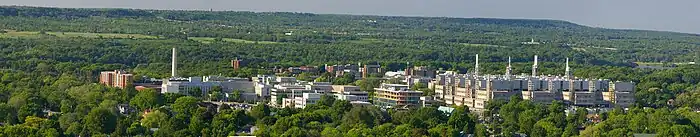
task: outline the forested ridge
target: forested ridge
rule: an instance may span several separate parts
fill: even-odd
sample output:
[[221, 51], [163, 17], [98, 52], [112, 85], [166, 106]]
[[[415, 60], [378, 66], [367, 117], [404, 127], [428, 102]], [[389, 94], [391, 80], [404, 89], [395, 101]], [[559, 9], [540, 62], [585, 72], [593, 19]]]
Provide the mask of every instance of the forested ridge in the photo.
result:
[[[700, 65], [682, 65], [669, 69], [634, 69], [634, 62], [700, 62], [700, 35], [652, 31], [606, 29], [583, 26], [564, 21], [505, 19], [425, 17], [404, 17], [267, 12], [142, 10], [138, 9], [80, 9], [2, 6], [0, 10], [0, 118], [0, 136], [225, 136], [239, 133], [251, 126], [257, 126], [257, 136], [457, 136], [460, 132], [480, 136], [490, 135], [507, 136], [517, 132], [534, 136], [628, 136], [634, 133], [650, 133], [662, 136], [695, 136], [700, 130], [700, 115], [696, 112], [700, 107]], [[511, 102], [492, 101], [485, 116], [478, 116], [460, 107], [448, 115], [432, 107], [401, 111], [386, 111], [373, 107], [353, 107], [349, 103], [325, 97], [319, 104], [305, 109], [275, 108], [259, 105], [248, 111], [208, 106], [202, 97], [187, 97], [177, 94], [161, 94], [154, 91], [136, 91], [132, 88], [117, 89], [95, 84], [100, 71], [124, 69], [141, 76], [164, 78], [169, 76], [171, 50], [174, 46], [178, 48], [179, 74], [186, 76], [216, 75], [250, 77], [259, 74], [273, 74], [270, 68], [310, 65], [357, 63], [380, 64], [387, 70], [398, 70], [407, 67], [406, 62], [465, 73], [473, 69], [474, 55], [479, 53], [482, 74], [503, 74], [508, 56], [513, 57], [514, 74], [529, 73], [533, 55], [540, 55], [539, 73], [558, 75], [564, 74], [564, 59], [571, 58], [575, 77], [598, 78], [635, 82], [637, 103], [627, 111], [620, 109], [601, 114], [603, 122], [597, 124], [586, 121], [581, 112], [574, 112], [567, 116], [561, 103], [547, 106], [515, 98]], [[378, 82], [376, 78], [348, 82], [369, 90]], [[133, 114], [118, 114], [117, 104], [128, 104], [137, 110]], [[241, 70], [232, 70], [230, 60], [240, 58], [246, 62]], [[532, 40], [542, 43], [538, 45], [520, 44]], [[145, 110], [152, 110], [149, 114], [143, 116]]]

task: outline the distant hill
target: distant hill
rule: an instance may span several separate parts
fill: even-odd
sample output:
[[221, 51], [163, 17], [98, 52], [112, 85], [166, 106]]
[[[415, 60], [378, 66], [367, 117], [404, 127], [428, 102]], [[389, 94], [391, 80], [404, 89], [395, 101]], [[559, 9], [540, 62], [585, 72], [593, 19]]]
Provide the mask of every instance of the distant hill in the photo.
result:
[[[567, 57], [574, 57], [595, 64], [642, 62], [688, 62], [697, 59], [695, 53], [700, 52], [700, 36], [695, 34], [655, 31], [609, 29], [589, 27], [565, 21], [551, 20], [426, 17], [410, 17], [320, 14], [277, 12], [213, 11], [148, 10], [136, 9], [83, 9], [7, 6], [1, 6], [0, 11], [0, 27], [9, 30], [131, 34], [153, 35], [162, 38], [187, 39], [195, 36], [199, 42], [210, 43], [217, 38], [225, 38], [229, 41], [246, 41], [251, 44], [257, 41], [273, 43], [324, 44], [343, 46], [351, 44], [370, 45], [378, 46], [384, 44], [383, 48], [392, 51], [401, 51], [394, 48], [410, 48], [414, 50], [422, 49], [437, 52], [447, 52], [463, 50], [468, 52], [457, 54], [475, 54], [481, 51], [500, 52], [493, 55], [493, 61], [503, 61], [506, 55], [527, 58], [537, 53], [554, 61], [560, 61]], [[443, 61], [460, 61], [468, 57], [426, 57], [421, 58]], [[538, 46], [520, 44], [532, 39], [543, 44]], [[461, 47], [466, 45], [475, 47]], [[492, 45], [480, 47], [478, 45]]]

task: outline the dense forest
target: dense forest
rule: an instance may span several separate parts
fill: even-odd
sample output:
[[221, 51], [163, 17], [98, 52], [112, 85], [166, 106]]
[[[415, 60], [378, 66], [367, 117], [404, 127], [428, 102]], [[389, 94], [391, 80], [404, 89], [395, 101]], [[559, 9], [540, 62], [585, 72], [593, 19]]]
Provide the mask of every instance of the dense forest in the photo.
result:
[[[696, 112], [700, 107], [700, 65], [682, 65], [669, 69], [635, 69], [635, 62], [682, 63], [700, 60], [700, 36], [696, 34], [632, 30], [618, 30], [587, 27], [563, 21], [469, 18], [364, 16], [356, 15], [332, 15], [297, 13], [266, 13], [227, 11], [178, 11], [123, 9], [78, 9], [23, 7], [0, 7], [0, 119], [0, 136], [225, 136], [241, 133], [252, 125], [258, 129], [253, 134], [259, 136], [454, 136], [462, 134], [510, 136], [516, 133], [534, 136], [629, 136], [633, 133], [648, 133], [663, 136], [696, 136], [700, 130], [700, 115]], [[204, 98], [172, 94], [163, 94], [153, 91], [136, 91], [132, 88], [116, 89], [94, 84], [100, 71], [119, 69], [129, 70], [139, 77], [165, 78], [169, 76], [170, 50], [173, 46], [179, 49], [179, 74], [186, 76], [217, 75], [248, 77], [258, 74], [273, 74], [270, 68], [309, 65], [359, 63], [380, 64], [388, 70], [398, 70], [407, 67], [406, 62], [465, 73], [472, 69], [475, 54], [480, 54], [483, 74], [504, 74], [507, 57], [513, 57], [514, 73], [529, 73], [533, 55], [541, 56], [540, 73], [556, 75], [564, 74], [564, 58], [573, 58], [574, 76], [637, 82], [637, 106], [628, 110], [618, 109], [602, 114], [602, 123], [589, 123], [582, 112], [563, 113], [565, 108], [560, 102], [547, 106], [515, 98], [508, 102], [492, 101], [485, 115], [477, 115], [464, 108], [458, 107], [450, 114], [431, 107], [400, 111], [354, 106], [349, 103], [326, 97], [317, 105], [303, 109], [271, 108], [265, 105], [258, 105], [248, 111], [207, 104]], [[370, 91], [379, 81], [374, 79], [344, 81]], [[233, 70], [230, 66], [230, 59], [238, 58], [247, 62], [241, 70]], [[126, 104], [135, 108], [134, 112], [123, 114], [116, 107]], [[520, 44], [532, 39], [539, 41], [539, 45]]]

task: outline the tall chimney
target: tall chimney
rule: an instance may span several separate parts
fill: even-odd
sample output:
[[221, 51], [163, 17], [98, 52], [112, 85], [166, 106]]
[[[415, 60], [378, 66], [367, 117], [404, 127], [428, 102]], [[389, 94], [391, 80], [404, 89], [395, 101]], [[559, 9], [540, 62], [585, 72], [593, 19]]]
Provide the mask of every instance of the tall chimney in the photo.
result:
[[573, 78], [570, 67], [569, 66], [569, 58], [566, 58], [566, 63], [565, 74], [566, 78], [570, 80], [573, 79]]
[[508, 79], [511, 79], [512, 71], [511, 61], [511, 57], [508, 57], [508, 64], [506, 69], [506, 73], [505, 74]]
[[177, 77], [177, 53], [176, 48], [173, 48], [172, 51], [172, 64], [171, 69], [172, 67], [171, 74], [173, 78]]
[[476, 54], [475, 59], [476, 63], [475, 61], [475, 68], [474, 75], [477, 76], [479, 75], [479, 56], [480, 55]]
[[532, 76], [537, 76], [538, 61], [538, 57], [536, 54], [534, 57], [534, 63], [532, 67]]

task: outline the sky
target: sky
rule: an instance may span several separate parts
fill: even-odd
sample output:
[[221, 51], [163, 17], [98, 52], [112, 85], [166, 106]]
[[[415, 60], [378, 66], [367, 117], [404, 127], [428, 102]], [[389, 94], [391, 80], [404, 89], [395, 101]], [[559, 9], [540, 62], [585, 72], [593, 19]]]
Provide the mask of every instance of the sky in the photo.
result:
[[700, 34], [700, 0], [0, 0], [0, 5], [44, 6], [74, 8], [124, 8], [157, 9], [198, 10], [259, 11], [304, 12], [308, 13], [331, 14], [380, 15], [395, 16], [413, 16], [483, 18], [547, 19], [564, 20], [587, 26], [620, 29], [637, 29], [682, 32]]

